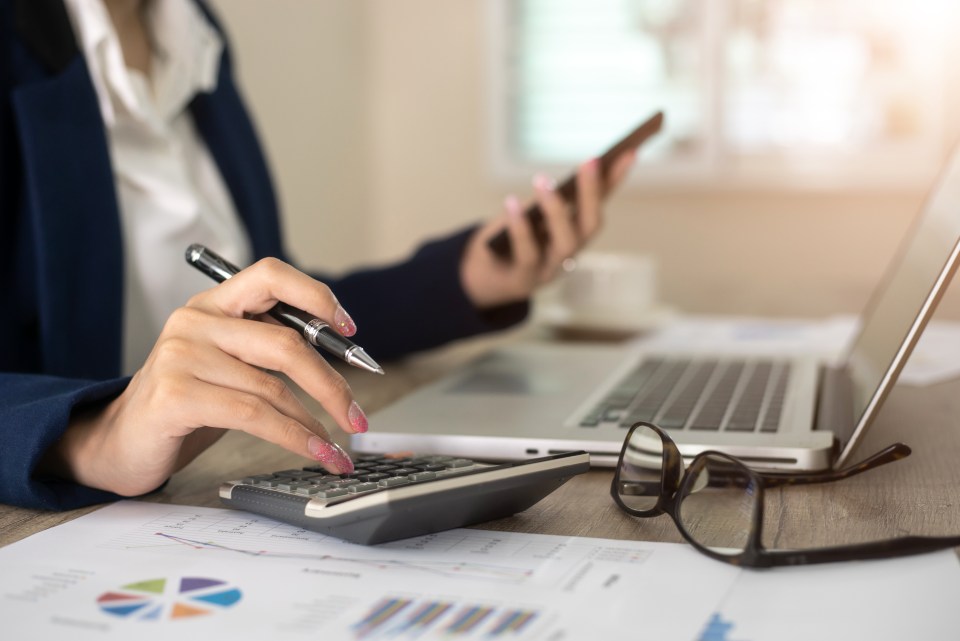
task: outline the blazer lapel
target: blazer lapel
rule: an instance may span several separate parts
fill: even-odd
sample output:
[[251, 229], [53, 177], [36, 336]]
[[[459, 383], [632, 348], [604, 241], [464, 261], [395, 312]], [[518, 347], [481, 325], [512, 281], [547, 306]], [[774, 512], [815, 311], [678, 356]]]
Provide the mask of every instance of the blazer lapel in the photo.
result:
[[21, 39], [50, 74], [16, 88], [12, 95], [13, 115], [22, 150], [26, 208], [36, 242], [38, 298], [44, 371], [56, 375], [99, 379], [117, 376], [121, 368], [122, 330], [123, 253], [118, 207], [104, 127], [86, 63], [78, 51], [63, 4], [58, 0], [20, 0], [16, 20]]

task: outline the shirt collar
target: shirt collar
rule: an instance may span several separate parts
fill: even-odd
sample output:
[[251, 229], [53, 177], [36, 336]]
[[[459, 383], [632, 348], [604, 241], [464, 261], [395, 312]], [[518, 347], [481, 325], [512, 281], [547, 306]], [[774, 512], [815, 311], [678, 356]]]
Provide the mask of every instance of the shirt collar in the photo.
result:
[[105, 124], [110, 127], [116, 124], [118, 112], [126, 112], [133, 118], [160, 126], [169, 122], [184, 109], [196, 93], [215, 90], [223, 44], [221, 37], [191, 0], [148, 0], [147, 21], [153, 48], [151, 71], [152, 96], [136, 89], [130, 72], [126, 67], [117, 35], [102, 0], [64, 0], [79, 44], [88, 64]]

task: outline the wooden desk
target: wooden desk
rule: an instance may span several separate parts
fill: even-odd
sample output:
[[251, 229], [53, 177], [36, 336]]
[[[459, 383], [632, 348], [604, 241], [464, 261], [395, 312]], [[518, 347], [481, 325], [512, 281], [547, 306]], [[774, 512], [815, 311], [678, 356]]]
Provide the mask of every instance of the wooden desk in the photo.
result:
[[[846, 481], [821, 486], [786, 488], [770, 491], [767, 496], [766, 544], [772, 547], [804, 547], [856, 542], [911, 534], [960, 535], [960, 379], [925, 388], [897, 387], [858, 452], [861, 458], [897, 440], [907, 443], [913, 450], [911, 457]], [[576, 477], [537, 505], [523, 513], [479, 526], [495, 530], [657, 541], [682, 541], [669, 516], [640, 520], [623, 514], [608, 496], [612, 471], [603, 468]], [[304, 465], [303, 459], [241, 433], [231, 433], [176, 475], [163, 490], [143, 500], [165, 503], [220, 507], [216, 489], [222, 480]], [[491, 341], [476, 341], [390, 366], [386, 377], [376, 377], [348, 368], [342, 369], [376, 430], [376, 411], [400, 396], [454, 368], [490, 346]], [[42, 512], [0, 505], [0, 546], [95, 510], [98, 506], [61, 513]]]

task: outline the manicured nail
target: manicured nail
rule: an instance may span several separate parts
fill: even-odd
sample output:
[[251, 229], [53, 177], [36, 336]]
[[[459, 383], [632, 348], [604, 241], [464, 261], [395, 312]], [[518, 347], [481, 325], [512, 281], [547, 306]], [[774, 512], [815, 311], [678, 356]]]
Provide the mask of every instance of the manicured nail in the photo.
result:
[[344, 450], [336, 444], [328, 442], [316, 436], [311, 436], [308, 440], [308, 450], [313, 458], [319, 462], [327, 465], [331, 465], [336, 468], [337, 473], [342, 474], [351, 474], [354, 470], [354, 466], [350, 458]]
[[342, 307], [338, 305], [334, 317], [334, 323], [337, 330], [344, 336], [353, 336], [357, 330], [355, 323], [346, 311]]
[[504, 201], [504, 207], [509, 217], [513, 220], [521, 216], [522, 211], [519, 199], [513, 195], [508, 195]]
[[355, 432], [359, 433], [368, 432], [368, 421], [366, 416], [357, 403], [354, 400], [349, 407], [348, 412], [348, 419]]
[[589, 172], [594, 173], [599, 173], [600, 163], [599, 158], [595, 157], [590, 159], [584, 163], [585, 167]]
[[553, 191], [555, 187], [555, 181], [546, 175], [541, 173], [536, 173], [533, 178], [533, 185], [536, 190], [540, 192]]

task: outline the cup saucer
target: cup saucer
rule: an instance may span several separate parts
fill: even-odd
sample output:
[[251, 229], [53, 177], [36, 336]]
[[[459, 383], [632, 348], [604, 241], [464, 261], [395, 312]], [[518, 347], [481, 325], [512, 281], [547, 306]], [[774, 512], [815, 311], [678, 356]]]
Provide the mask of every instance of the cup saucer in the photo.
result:
[[537, 306], [533, 317], [543, 325], [556, 330], [627, 334], [642, 332], [658, 328], [675, 316], [676, 312], [673, 308], [661, 305], [656, 305], [640, 310], [603, 310], [599, 312], [571, 307], [555, 302], [550, 302]]

